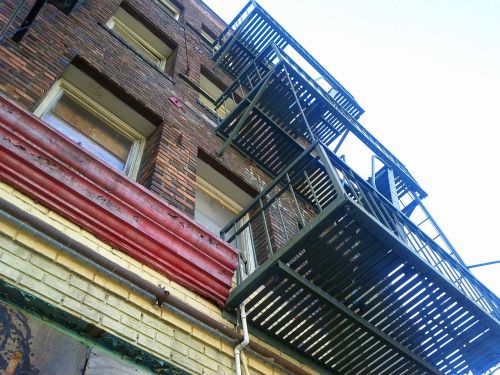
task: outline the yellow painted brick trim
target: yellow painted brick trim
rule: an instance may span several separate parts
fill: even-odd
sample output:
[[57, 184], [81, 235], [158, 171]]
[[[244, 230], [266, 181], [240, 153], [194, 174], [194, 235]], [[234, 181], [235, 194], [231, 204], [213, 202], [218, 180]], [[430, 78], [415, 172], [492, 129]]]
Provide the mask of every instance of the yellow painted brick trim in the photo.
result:
[[[123, 338], [146, 351], [165, 359], [193, 373], [216, 374], [233, 374], [233, 348], [225, 342], [194, 326], [168, 310], [155, 307], [151, 301], [62, 252], [55, 249], [10, 225], [0, 222], [0, 276], [22, 289], [28, 291], [66, 311]], [[103, 242], [96, 237], [5, 184], [0, 182], [0, 197], [52, 225], [77, 241], [155, 284], [166, 287], [172, 294], [213, 318], [230, 325], [222, 316], [221, 310], [215, 305], [127, 255]], [[252, 373], [281, 374], [279, 370], [247, 354]], [[316, 373], [275, 348], [253, 337], [251, 338], [311, 373]], [[6, 250], [10, 246], [15, 246], [15, 252]]]

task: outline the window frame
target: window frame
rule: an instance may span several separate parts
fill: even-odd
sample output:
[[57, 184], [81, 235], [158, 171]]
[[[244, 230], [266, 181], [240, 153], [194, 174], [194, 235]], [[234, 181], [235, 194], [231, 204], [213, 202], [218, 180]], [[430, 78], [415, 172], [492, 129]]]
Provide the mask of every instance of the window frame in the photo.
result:
[[[203, 68], [200, 71], [200, 76], [198, 84], [199, 92], [198, 102], [204, 107], [208, 109], [212, 113], [220, 119], [224, 119], [231, 114], [231, 113], [238, 104], [238, 103], [232, 100], [232, 98], [228, 98], [220, 105], [218, 109], [212, 108], [213, 105], [215, 108], [215, 101], [219, 98], [214, 98], [209, 92], [202, 87], [202, 76], [212, 85], [221, 91], [221, 96], [227, 88], [221, 88], [217, 78], [212, 75]], [[209, 101], [212, 105], [211, 107], [203, 98]], [[232, 102], [232, 105], [229, 109], [228, 107]]]
[[[246, 259], [247, 270], [245, 269], [240, 261], [239, 263], [241, 274], [244, 278], [248, 277], [257, 267], [257, 258], [253, 244], [251, 230], [251, 226], [249, 226], [239, 234], [242, 243], [239, 247], [239, 257], [241, 258], [243, 254]], [[245, 208], [243, 207], [200, 176], [196, 175], [196, 187], [215, 200], [230, 211], [236, 216]], [[249, 213], [241, 220], [244, 222], [240, 225], [246, 224], [249, 220]], [[195, 212], [196, 210], [196, 204], [195, 206]]]
[[[37, 107], [33, 113], [41, 119], [53, 109], [63, 95], [66, 95], [72, 100], [82, 107], [86, 111], [98, 118], [105, 123], [112, 129], [132, 142], [132, 145], [124, 167], [122, 173], [135, 180], [139, 171], [141, 161], [146, 142], [146, 137], [90, 97], [84, 93], [74, 85], [62, 78], [51, 87], [42, 101]], [[99, 157], [87, 150], [94, 156], [102, 161]]]
[[160, 4], [168, 9], [172, 16], [177, 22], [178, 20], [179, 22], [182, 11], [182, 9], [170, 0], [159, 0]]
[[[139, 35], [131, 28], [129, 26], [114, 15], [112, 15], [110, 19], [107, 21], [106, 26], [120, 36], [120, 32], [114, 30], [115, 25], [117, 25], [128, 34], [129, 37], [139, 44], [159, 61], [152, 61], [160, 70], [165, 71], [167, 65], [167, 61], [174, 55], [175, 51], [173, 48], [170, 56], [165, 56], [150, 44], [142, 37]], [[148, 56], [142, 56], [145, 58], [149, 60]], [[138, 53], [142, 55], [141, 51], [137, 51]], [[134, 46], [130, 46], [135, 50]], [[123, 10], [128, 13], [125, 9]]]
[[217, 37], [213, 31], [208, 28], [205, 24], [202, 24], [199, 34], [203, 41], [211, 48], [213, 48], [214, 52], [219, 50], [221, 46], [219, 43], [215, 45], [214, 44], [217, 39]]

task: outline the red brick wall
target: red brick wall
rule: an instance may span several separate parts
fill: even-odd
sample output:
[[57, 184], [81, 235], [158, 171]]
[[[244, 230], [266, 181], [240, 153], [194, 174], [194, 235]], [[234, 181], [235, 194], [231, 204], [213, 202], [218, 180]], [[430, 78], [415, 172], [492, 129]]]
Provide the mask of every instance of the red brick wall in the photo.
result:
[[[14, 44], [8, 36], [0, 44], [0, 90], [30, 111], [34, 110], [49, 89], [76, 56], [88, 63], [101, 75], [163, 119], [163, 123], [149, 140], [138, 180], [175, 206], [192, 215], [194, 211], [194, 185], [196, 173], [198, 148], [202, 148], [211, 155], [216, 155], [223, 142], [215, 133], [209, 112], [197, 102], [198, 93], [180, 77], [181, 72], [197, 83], [199, 79], [200, 66], [212, 67], [208, 48], [188, 24], [199, 31], [203, 23], [217, 34], [225, 27], [222, 21], [199, 0], [178, 0], [185, 10], [179, 21], [174, 20], [157, 0], [128, 0], [129, 4], [146, 18], [148, 22], [177, 44], [178, 48], [173, 75], [162, 72], [146, 61], [104, 26], [120, 4], [121, 0], [86, 0], [68, 17], [50, 5], [45, 6], [20, 44]], [[269, 179], [240, 154], [231, 149], [218, 161], [237, 174], [248, 183], [259, 190]], [[0, 17], [0, 27], [4, 26], [8, 17], [19, 0], [8, 0], [3, 2]], [[29, 0], [13, 26], [18, 26], [33, 2]], [[179, 98], [183, 104], [181, 109], [174, 106], [169, 99], [172, 95]], [[231, 82], [218, 71], [217, 76], [225, 82]]]

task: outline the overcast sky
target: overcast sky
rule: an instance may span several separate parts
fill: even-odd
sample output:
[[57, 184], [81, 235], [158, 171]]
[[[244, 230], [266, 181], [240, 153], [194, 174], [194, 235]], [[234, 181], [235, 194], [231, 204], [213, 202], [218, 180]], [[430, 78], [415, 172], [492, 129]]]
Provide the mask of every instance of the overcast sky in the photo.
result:
[[[500, 132], [500, 34], [500, 0], [307, 0], [262, 0], [257, 1], [346, 87], [366, 111], [359, 121], [366, 127], [405, 164], [429, 195], [424, 202], [467, 264], [473, 264], [500, 259], [500, 246], [497, 237], [500, 232], [500, 152], [497, 137]], [[204, 0], [226, 21], [230, 21], [247, 2], [239, 0]], [[500, 264], [476, 269], [473, 273], [500, 296]], [[371, 161], [366, 160], [366, 169]]]

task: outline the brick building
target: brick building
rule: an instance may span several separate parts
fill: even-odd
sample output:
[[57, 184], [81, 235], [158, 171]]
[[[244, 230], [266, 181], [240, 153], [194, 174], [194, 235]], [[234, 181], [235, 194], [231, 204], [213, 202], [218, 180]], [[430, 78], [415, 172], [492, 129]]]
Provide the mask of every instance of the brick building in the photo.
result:
[[[3, 0], [0, 9], [0, 234], [0, 369], [9, 374], [81, 374], [176, 373], [227, 374], [243, 372], [266, 374], [355, 374], [491, 373], [500, 361], [499, 299], [472, 276], [422, 202], [426, 195], [404, 165], [357, 121], [364, 111], [350, 93], [260, 6], [252, 0], [228, 26], [200, 0], [21, 1]], [[343, 141], [349, 135], [372, 152], [372, 176], [361, 177], [346, 164]]]

